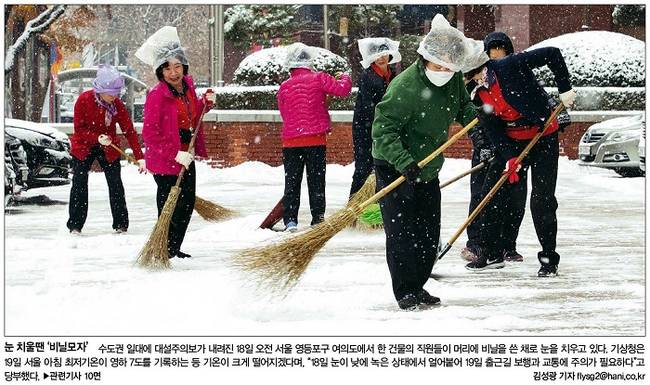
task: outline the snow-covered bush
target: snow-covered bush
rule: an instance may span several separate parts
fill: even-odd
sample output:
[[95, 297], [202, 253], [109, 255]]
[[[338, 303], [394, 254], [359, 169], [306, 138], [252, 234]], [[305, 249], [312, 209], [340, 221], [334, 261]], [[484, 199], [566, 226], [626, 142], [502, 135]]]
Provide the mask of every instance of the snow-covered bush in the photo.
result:
[[[574, 87], [645, 87], [645, 43], [630, 36], [618, 33], [605, 31], [586, 31], [563, 35], [543, 41], [532, 46], [528, 50], [543, 47], [552, 46], [560, 49], [566, 61], [572, 81]], [[552, 74], [547, 67], [538, 70], [538, 78], [543, 81], [545, 86], [555, 86]]]
[[[578, 94], [574, 110], [645, 110], [645, 43], [630, 36], [614, 32], [600, 31], [586, 31], [563, 35], [543, 41], [530, 47], [528, 50], [542, 47], [551, 46], [559, 48], [564, 56], [571, 78], [572, 83]], [[556, 87], [551, 71], [546, 67], [535, 70], [538, 77], [545, 87]], [[557, 94], [556, 89], [552, 92]]]
[[225, 37], [236, 45], [242, 47], [248, 47], [253, 43], [259, 44], [263, 46], [270, 46], [270, 39], [278, 37], [287, 37], [297, 30], [297, 24], [295, 17], [301, 5], [278, 5], [263, 4], [259, 5], [233, 5], [224, 12], [225, 23], [224, 24], [224, 31]]
[[645, 25], [645, 5], [616, 5], [612, 13], [612, 17], [614, 24], [624, 26], [641, 26]]
[[[255, 86], [278, 85], [290, 77], [288, 70], [285, 66], [286, 54], [286, 46], [263, 49], [248, 56], [241, 62], [233, 75], [233, 83], [238, 85], [249, 86]], [[335, 76], [336, 72], [350, 72], [350, 67], [347, 60], [327, 50], [321, 48], [317, 48], [319, 55], [314, 59], [313, 66], [316, 71], [323, 71]]]

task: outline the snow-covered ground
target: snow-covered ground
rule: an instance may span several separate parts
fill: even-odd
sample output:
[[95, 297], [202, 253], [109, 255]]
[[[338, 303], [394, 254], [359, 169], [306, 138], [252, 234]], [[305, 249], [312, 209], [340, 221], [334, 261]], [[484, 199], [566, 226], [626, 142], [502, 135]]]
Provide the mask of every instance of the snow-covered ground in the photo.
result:
[[[182, 250], [194, 256], [188, 260], [173, 259], [171, 271], [154, 272], [136, 267], [134, 261], [156, 220], [155, 184], [151, 175], [141, 176], [132, 165], [122, 168], [131, 224], [127, 235], [113, 235], [105, 180], [101, 172], [90, 175], [89, 218], [81, 236], [70, 236], [66, 230], [67, 205], [12, 207], [5, 212], [5, 330], [7, 335], [534, 335], [643, 335], [645, 310], [644, 245], [644, 198], [645, 178], [623, 179], [611, 171], [581, 167], [562, 157], [558, 184], [559, 212], [558, 250], [562, 257], [559, 277], [547, 279], [536, 278], [538, 245], [530, 215], [526, 214], [519, 238], [519, 251], [526, 257], [523, 263], [511, 263], [501, 270], [475, 274], [466, 270], [458, 254], [466, 239], [461, 236], [447, 256], [433, 268], [437, 278], [429, 281], [425, 288], [442, 299], [441, 307], [419, 312], [399, 312], [392, 295], [388, 270], [384, 259], [384, 232], [366, 233], [348, 229], [335, 236], [314, 259], [300, 283], [288, 297], [279, 300], [254, 289], [248, 277], [228, 266], [233, 252], [286, 235], [256, 228], [283, 193], [283, 168], [249, 162], [229, 169], [212, 169], [201, 163], [198, 168], [198, 195], [238, 211], [242, 215], [227, 222], [212, 224], [194, 215]], [[443, 189], [443, 243], [466, 217], [469, 194], [469, 177]], [[353, 166], [328, 165], [327, 173], [327, 213], [340, 209], [347, 199]], [[69, 185], [29, 191], [26, 196], [46, 194], [49, 198], [68, 202]], [[440, 179], [444, 180], [469, 168], [468, 160], [447, 159]], [[310, 223], [305, 181], [299, 227]]]

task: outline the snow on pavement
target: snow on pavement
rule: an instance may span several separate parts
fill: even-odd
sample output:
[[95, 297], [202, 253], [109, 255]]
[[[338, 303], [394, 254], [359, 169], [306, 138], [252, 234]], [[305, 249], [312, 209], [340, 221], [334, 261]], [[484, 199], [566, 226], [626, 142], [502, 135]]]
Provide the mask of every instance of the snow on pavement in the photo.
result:
[[[188, 260], [172, 259], [172, 271], [154, 272], [134, 266], [135, 259], [156, 221], [155, 184], [151, 175], [141, 176], [133, 166], [122, 168], [131, 224], [127, 235], [112, 234], [106, 182], [102, 173], [92, 173], [89, 182], [90, 196], [88, 220], [81, 236], [71, 236], [66, 229], [67, 205], [10, 207], [5, 213], [5, 326], [7, 335], [538, 335], [643, 335], [645, 310], [644, 245], [644, 198], [645, 178], [621, 178], [611, 171], [581, 167], [575, 162], [561, 157], [557, 193], [559, 204], [558, 251], [562, 256], [558, 278], [536, 278], [538, 244], [528, 210], [519, 235], [518, 248], [525, 258], [523, 263], [510, 263], [502, 270], [479, 273], [468, 272], [458, 254], [466, 239], [464, 234], [434, 269], [435, 276], [424, 288], [442, 299], [442, 307], [416, 312], [399, 312], [393, 297], [385, 257], [383, 231], [367, 232], [349, 229], [338, 234], [317, 254], [300, 283], [286, 298], [275, 298], [256, 288], [250, 277], [230, 267], [231, 255], [242, 248], [259, 245], [286, 235], [256, 228], [282, 195], [283, 169], [252, 161], [229, 169], [212, 169], [203, 163], [198, 165], [197, 195], [238, 211], [241, 216], [223, 223], [209, 223], [194, 214], [182, 249], [194, 257]], [[443, 189], [442, 241], [446, 241], [467, 216], [469, 177]], [[327, 165], [327, 215], [342, 207], [347, 199], [353, 166]], [[49, 198], [68, 202], [69, 185], [28, 191], [25, 197], [46, 194]], [[469, 160], [447, 159], [440, 176], [443, 181], [469, 168]], [[310, 218], [304, 181], [299, 227], [308, 225]]]

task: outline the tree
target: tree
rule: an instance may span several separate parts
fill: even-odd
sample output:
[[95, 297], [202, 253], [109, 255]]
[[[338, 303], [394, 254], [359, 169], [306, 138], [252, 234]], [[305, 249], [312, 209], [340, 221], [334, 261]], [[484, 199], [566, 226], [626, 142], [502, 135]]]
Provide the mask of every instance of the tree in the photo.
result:
[[168, 25], [177, 27], [181, 43], [190, 62], [190, 71], [196, 80], [207, 80], [209, 76], [208, 38], [208, 5], [185, 5], [181, 6], [159, 5], [96, 5], [92, 8], [98, 15], [97, 22], [82, 31], [84, 35], [88, 36], [98, 54], [96, 62], [114, 64], [113, 60], [116, 49], [120, 54], [120, 64], [127, 64], [136, 72], [136, 76], [148, 84], [154, 84], [157, 80], [151, 68], [143, 63], [133, 55], [147, 38], [163, 26]]
[[263, 47], [268, 47], [272, 46], [271, 39], [277, 38], [287, 41], [293, 33], [297, 31], [298, 27], [295, 18], [300, 5], [272, 5], [236, 5], [229, 8], [224, 12], [224, 32], [225, 38], [231, 41], [237, 46], [241, 48], [248, 48], [253, 44], [257, 44]]
[[645, 25], [645, 5], [616, 5], [612, 14], [614, 24], [622, 26], [641, 26]]
[[63, 13], [66, 9], [66, 5], [58, 5], [51, 7], [40, 5], [8, 5], [5, 9], [7, 17], [5, 39], [7, 49], [5, 59], [5, 94], [7, 95], [5, 107], [5, 113], [9, 116], [20, 119], [39, 120], [49, 78], [49, 38], [44, 34]]
[[[361, 56], [358, 50], [357, 40], [367, 37], [374, 37], [383, 36], [396, 38], [399, 28], [398, 15], [402, 6], [394, 5], [368, 5], [333, 5], [328, 7], [329, 25], [330, 35], [336, 36], [338, 44], [332, 44], [334, 52], [346, 58], [349, 63], [359, 63]], [[345, 37], [331, 30], [337, 30], [342, 17], [348, 18], [348, 35]], [[353, 78], [356, 79], [362, 68], [358, 65], [352, 65]]]
[[333, 5], [329, 7], [328, 15], [330, 19], [330, 27], [339, 25], [341, 17], [347, 17], [349, 25], [348, 28], [348, 36], [354, 40], [367, 37], [382, 36], [395, 36], [399, 25], [397, 17], [400, 10], [401, 6], [397, 5]]
[[57, 5], [46, 9], [35, 17], [32, 18], [37, 6], [17, 6], [12, 9], [16, 11], [12, 14], [10, 10], [9, 19], [7, 23], [7, 30], [16, 33], [15, 29], [19, 23], [27, 21], [21, 34], [16, 38], [11, 46], [7, 50], [5, 57], [5, 74], [11, 71], [16, 64], [15, 59], [24, 49], [27, 44], [32, 37], [43, 32], [58, 18], [62, 15], [67, 5]]

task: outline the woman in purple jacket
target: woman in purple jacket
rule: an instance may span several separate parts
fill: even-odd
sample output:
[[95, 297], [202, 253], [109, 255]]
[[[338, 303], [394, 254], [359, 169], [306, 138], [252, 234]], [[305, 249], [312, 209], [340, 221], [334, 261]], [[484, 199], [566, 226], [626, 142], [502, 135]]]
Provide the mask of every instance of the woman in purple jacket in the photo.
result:
[[179, 251], [190, 221], [195, 202], [196, 172], [194, 162], [194, 155], [207, 156], [203, 133], [199, 129], [194, 149], [189, 149], [193, 131], [199, 122], [204, 106], [209, 111], [214, 94], [209, 90], [201, 99], [197, 97], [193, 81], [188, 74], [189, 66], [174, 27], [163, 27], [148, 39], [142, 47], [136, 52], [136, 56], [154, 68], [159, 83], [150, 90], [145, 101], [142, 135], [145, 146], [145, 158], [148, 170], [152, 173], [157, 186], [157, 194], [156, 199], [159, 217], [170, 191], [182, 167], [186, 167], [180, 186], [181, 192], [173, 214], [169, 229], [168, 240], [169, 257], [188, 258], [192, 255]]
[[330, 119], [327, 108], [327, 95], [342, 97], [349, 95], [353, 84], [348, 74], [342, 74], [336, 78], [324, 72], [316, 72], [311, 69], [312, 60], [318, 53], [316, 48], [299, 43], [295, 43], [288, 47], [287, 62], [291, 77], [281, 84], [277, 96], [279, 109], [283, 120], [282, 142], [283, 146], [283, 162], [285, 170], [285, 187], [283, 199], [284, 213], [283, 217], [286, 230], [293, 232], [297, 230], [300, 193], [303, 171], [306, 166], [312, 226], [324, 220], [325, 204], [326, 140], [326, 136], [330, 129]]

